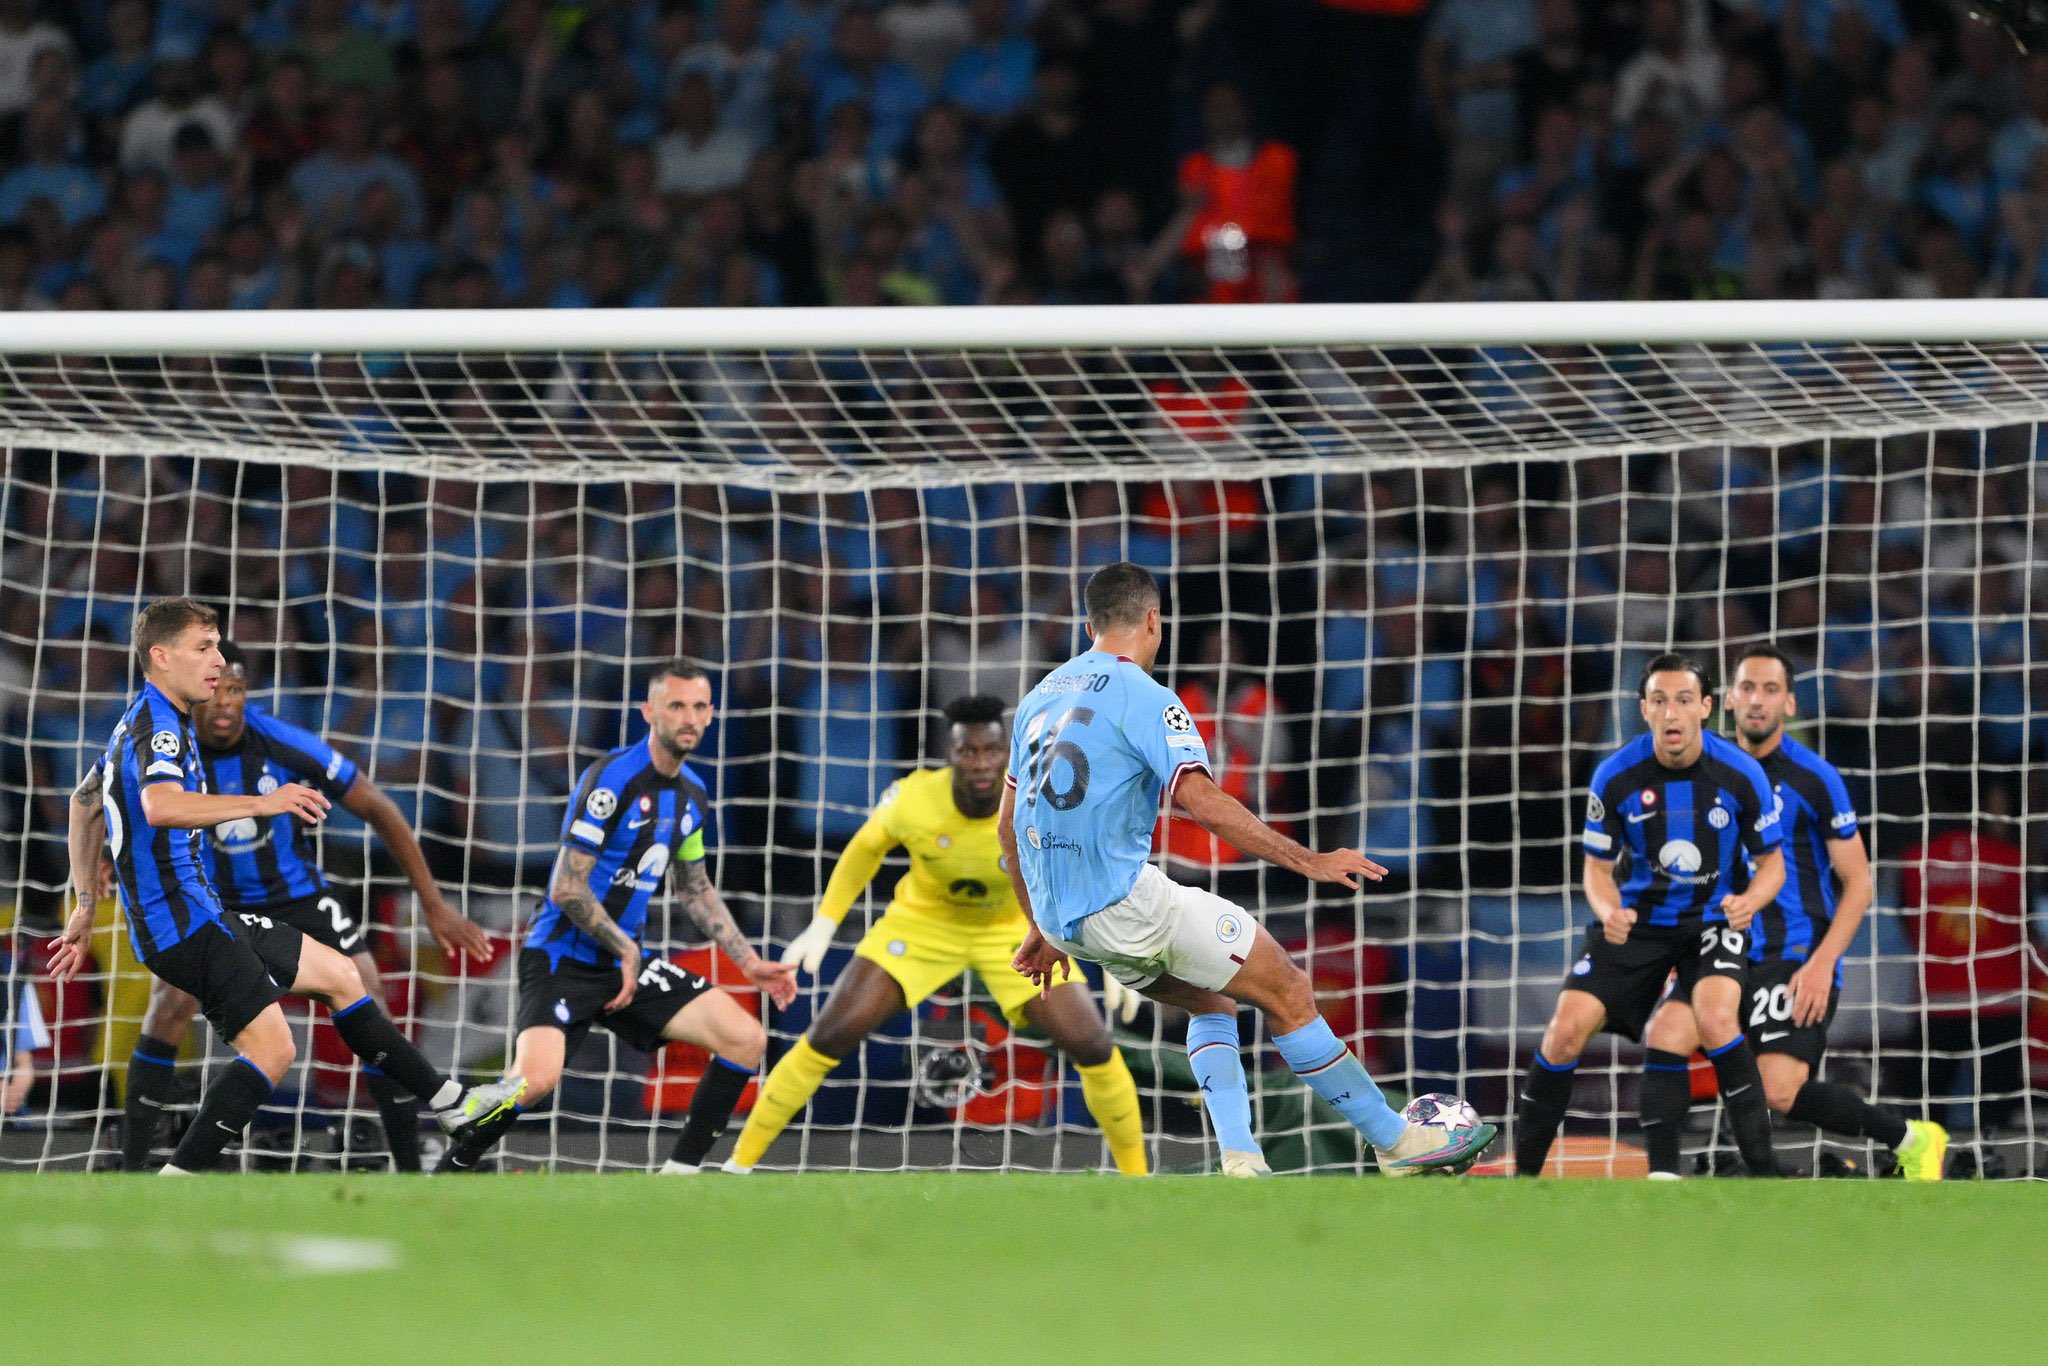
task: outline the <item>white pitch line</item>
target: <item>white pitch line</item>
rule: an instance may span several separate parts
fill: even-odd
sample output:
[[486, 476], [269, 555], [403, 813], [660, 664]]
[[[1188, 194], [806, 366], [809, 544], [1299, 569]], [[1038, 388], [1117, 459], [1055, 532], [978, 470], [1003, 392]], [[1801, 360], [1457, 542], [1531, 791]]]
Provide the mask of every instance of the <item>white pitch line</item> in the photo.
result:
[[139, 1244], [158, 1256], [173, 1260], [201, 1253], [244, 1259], [284, 1277], [354, 1274], [396, 1270], [404, 1261], [399, 1245], [393, 1240], [316, 1234], [285, 1234], [227, 1230], [210, 1233], [196, 1239], [163, 1232], [138, 1237], [128, 1232], [83, 1225], [23, 1226], [14, 1230], [12, 1242], [25, 1249], [58, 1252], [101, 1252], [115, 1247], [134, 1248]]

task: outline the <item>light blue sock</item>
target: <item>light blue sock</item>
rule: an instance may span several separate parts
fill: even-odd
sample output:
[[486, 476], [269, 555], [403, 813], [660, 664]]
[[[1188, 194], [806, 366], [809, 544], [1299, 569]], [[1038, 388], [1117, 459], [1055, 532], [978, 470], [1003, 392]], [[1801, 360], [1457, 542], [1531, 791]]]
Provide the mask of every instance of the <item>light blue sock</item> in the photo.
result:
[[1218, 1013], [1191, 1016], [1187, 1031], [1187, 1051], [1221, 1148], [1225, 1151], [1260, 1152], [1253, 1131], [1250, 1101], [1239, 1046], [1236, 1016]]
[[1274, 1043], [1284, 1060], [1315, 1092], [1334, 1107], [1377, 1148], [1391, 1148], [1405, 1130], [1407, 1122], [1387, 1105], [1383, 1095], [1357, 1058], [1335, 1036], [1325, 1020], [1319, 1018], [1294, 1032], [1275, 1036]]

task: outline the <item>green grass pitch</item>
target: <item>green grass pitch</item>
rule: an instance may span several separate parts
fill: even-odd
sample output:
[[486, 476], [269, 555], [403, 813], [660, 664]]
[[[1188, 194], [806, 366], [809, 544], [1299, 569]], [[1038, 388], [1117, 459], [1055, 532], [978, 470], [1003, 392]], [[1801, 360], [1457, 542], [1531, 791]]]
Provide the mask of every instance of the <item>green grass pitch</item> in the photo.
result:
[[593, 1176], [466, 1178], [0, 1176], [0, 1358], [13, 1362], [465, 1361], [1086, 1362], [1326, 1361], [2039, 1360], [2048, 1347], [2048, 1185], [1704, 1180], [1675, 1185], [1582, 1181], [1160, 1178], [765, 1174], [748, 1179]]

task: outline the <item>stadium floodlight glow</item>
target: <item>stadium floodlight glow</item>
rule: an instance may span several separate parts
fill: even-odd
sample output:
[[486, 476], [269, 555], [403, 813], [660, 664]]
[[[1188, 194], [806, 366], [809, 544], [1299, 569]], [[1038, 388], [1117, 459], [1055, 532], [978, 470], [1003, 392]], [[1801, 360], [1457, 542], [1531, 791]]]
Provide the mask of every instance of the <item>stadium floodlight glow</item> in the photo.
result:
[[[1994, 788], [2025, 823], [2045, 800], [2027, 760], [2048, 733], [2048, 630], [2039, 583], [2048, 500], [2034, 457], [2048, 431], [2048, 300], [1052, 308], [11, 314], [0, 334], [0, 621], [22, 763], [0, 766], [0, 812], [28, 828], [0, 846], [1, 898], [26, 906], [62, 881], [61, 834], [46, 823], [133, 686], [123, 632], [146, 593], [200, 592], [283, 687], [257, 699], [327, 731], [416, 817], [452, 891], [506, 932], [534, 907], [571, 779], [634, 712], [647, 669], [685, 651], [717, 673], [718, 880], [764, 949], [801, 928], [832, 857], [887, 782], [925, 758], [932, 708], [968, 689], [1015, 696], [1074, 643], [1073, 602], [1086, 569], [1130, 557], [1174, 582], [1164, 675], [1198, 714], [1222, 700], [1233, 790], [1315, 843], [1361, 844], [1403, 887], [1316, 901], [1283, 876], [1174, 865], [1180, 877], [1219, 876], [1311, 960], [1331, 1018], [1392, 1090], [1460, 1095], [1500, 1117], [1585, 928], [1570, 910], [1590, 766], [1635, 726], [1634, 671], [1655, 652], [1776, 638], [1800, 661], [1800, 727], [1849, 775], [1879, 876], [1871, 930], [1851, 956], [1828, 1068], [1904, 1102], [1954, 1068], [1985, 1077], [2016, 1169], [2043, 1122], [2007, 1067], [2033, 967], [1945, 978], [1906, 900], [1911, 850], [1975, 822]], [[949, 1015], [874, 1044], [768, 1154], [764, 1167], [1100, 1166], [1099, 1139], [1063, 1115], [1059, 1058], [991, 1039], [1001, 1020], [956, 991]], [[638, 1104], [681, 1092], [607, 1085], [641, 1060], [603, 1051], [574, 1058], [559, 1106], [511, 1147], [561, 1168], [652, 1166], [660, 1139]], [[422, 957], [409, 1023], [435, 1060], [485, 1066], [509, 1043], [508, 954], [492, 974], [449, 975]], [[1627, 1165], [1637, 1054], [1591, 1050], [1569, 1133], [1591, 1171]], [[309, 1161], [382, 1150], [324, 1126], [338, 1084], [302, 1045], [293, 1125], [258, 1137], [258, 1156]], [[114, 1146], [102, 1112], [43, 1104], [28, 1128], [0, 1132], [0, 1165], [64, 1166]], [[1192, 1124], [1175, 1037], [1148, 1012], [1136, 1052], [1148, 1133]], [[916, 1108], [918, 1059], [970, 1044], [992, 1069], [986, 1091], [947, 1111]], [[1949, 890], [1980, 909], [1986, 968], [2032, 961], [1989, 863]], [[1347, 1125], [1276, 1107], [1265, 1130], [1325, 1167], [1363, 1167]], [[140, 1008], [129, 962], [100, 977], [115, 1022], [95, 1047], [124, 1059]], [[1922, 1022], [1973, 1017], [1994, 1028], [1922, 1048]], [[806, 1024], [829, 979], [774, 1031], [784, 1043]], [[1201, 1151], [1187, 1135], [1161, 1139], [1158, 1167]]]

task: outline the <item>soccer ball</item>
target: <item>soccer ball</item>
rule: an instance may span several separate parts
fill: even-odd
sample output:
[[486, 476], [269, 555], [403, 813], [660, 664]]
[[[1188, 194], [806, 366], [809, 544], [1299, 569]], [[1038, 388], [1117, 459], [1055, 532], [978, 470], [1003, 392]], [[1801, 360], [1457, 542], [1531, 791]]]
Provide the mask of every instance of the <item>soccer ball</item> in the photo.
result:
[[[1401, 1111], [1402, 1118], [1410, 1123], [1434, 1125], [1453, 1131], [1477, 1127], [1481, 1121], [1476, 1111], [1462, 1098], [1444, 1093], [1431, 1093], [1414, 1098]], [[1474, 1152], [1471, 1159], [1457, 1167], [1436, 1169], [1447, 1174], [1462, 1173], [1477, 1161], [1479, 1154]]]

